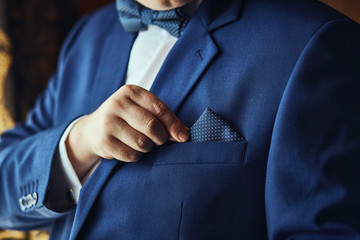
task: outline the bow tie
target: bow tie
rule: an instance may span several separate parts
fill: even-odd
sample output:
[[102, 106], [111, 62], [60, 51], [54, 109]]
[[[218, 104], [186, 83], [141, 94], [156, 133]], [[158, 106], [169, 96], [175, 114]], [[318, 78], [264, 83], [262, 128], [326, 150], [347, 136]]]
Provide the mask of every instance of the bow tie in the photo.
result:
[[156, 25], [168, 31], [172, 35], [176, 37], [180, 37], [184, 30], [188, 22], [187, 16], [178, 9], [173, 9], [165, 11], [157, 11], [149, 9], [136, 2], [135, 0], [117, 0], [117, 9], [119, 16], [120, 21], [127, 32], [137, 32], [147, 27], [147, 25]]

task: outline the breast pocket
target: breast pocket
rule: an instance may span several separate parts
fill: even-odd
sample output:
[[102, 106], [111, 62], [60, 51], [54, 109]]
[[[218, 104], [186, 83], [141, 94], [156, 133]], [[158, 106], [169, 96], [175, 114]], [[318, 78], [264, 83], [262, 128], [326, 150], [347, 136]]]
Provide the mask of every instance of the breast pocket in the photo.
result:
[[247, 143], [245, 139], [241, 141], [227, 142], [196, 142], [169, 144], [171, 145], [164, 146], [157, 149], [155, 155], [153, 163], [152, 161], [153, 166], [157, 166], [173, 164], [243, 164], [244, 162]]

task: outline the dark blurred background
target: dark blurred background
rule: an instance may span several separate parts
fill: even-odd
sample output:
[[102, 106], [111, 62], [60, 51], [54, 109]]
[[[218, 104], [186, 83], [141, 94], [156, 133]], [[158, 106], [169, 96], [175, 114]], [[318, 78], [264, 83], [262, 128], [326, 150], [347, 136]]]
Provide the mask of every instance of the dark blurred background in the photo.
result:
[[35, 98], [45, 86], [50, 76], [56, 69], [57, 56], [61, 45], [70, 29], [79, 18], [88, 13], [112, 1], [110, 0], [25, 0], [0, 0], [0, 26], [9, 37], [12, 47], [11, 53], [13, 58], [9, 76], [6, 81], [6, 86], [5, 91], [7, 106], [14, 120], [19, 121], [24, 119], [29, 108], [33, 105]]

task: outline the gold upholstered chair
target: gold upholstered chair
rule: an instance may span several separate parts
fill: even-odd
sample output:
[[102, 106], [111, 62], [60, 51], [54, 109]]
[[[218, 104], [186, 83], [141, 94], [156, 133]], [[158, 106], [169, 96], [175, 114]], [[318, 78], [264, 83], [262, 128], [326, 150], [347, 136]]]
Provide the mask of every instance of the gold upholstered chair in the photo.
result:
[[10, 46], [9, 40], [8, 39], [4, 32], [0, 29], [0, 133], [9, 128], [13, 126], [13, 121], [10, 116], [10, 115], [5, 106], [4, 87], [5, 78], [6, 78], [11, 61]]

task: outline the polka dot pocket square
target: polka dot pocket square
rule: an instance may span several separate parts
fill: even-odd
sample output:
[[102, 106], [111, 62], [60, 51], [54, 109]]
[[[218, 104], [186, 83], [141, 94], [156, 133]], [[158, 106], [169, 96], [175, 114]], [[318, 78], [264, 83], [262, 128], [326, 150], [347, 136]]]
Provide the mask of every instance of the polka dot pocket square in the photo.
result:
[[239, 141], [244, 141], [245, 139], [241, 136], [233, 129], [217, 114], [213, 110], [208, 107], [202, 114], [192, 127], [191, 127], [189, 132], [190, 136], [189, 142], [199, 142], [210, 141], [216, 142]]

